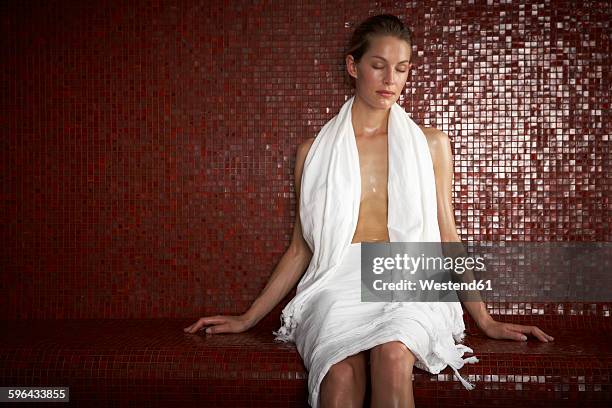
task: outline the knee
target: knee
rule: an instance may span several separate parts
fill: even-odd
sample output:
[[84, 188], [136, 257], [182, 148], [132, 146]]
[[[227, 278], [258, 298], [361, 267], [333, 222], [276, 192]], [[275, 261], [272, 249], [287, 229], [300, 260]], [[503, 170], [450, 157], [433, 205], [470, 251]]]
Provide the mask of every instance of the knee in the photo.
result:
[[353, 387], [357, 379], [357, 374], [354, 367], [350, 364], [345, 362], [340, 362], [332, 365], [325, 376], [324, 381], [329, 384], [333, 384], [334, 388], [343, 389]]
[[371, 364], [374, 365], [382, 364], [387, 372], [407, 372], [411, 373], [414, 364], [416, 360], [416, 356], [410, 351], [406, 345], [399, 341], [392, 341], [374, 347], [371, 351]]

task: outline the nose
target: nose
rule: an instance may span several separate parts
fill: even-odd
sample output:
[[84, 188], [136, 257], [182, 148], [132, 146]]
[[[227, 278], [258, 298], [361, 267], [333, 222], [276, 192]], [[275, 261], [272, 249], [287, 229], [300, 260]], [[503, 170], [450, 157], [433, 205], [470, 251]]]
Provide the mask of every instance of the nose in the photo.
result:
[[391, 69], [387, 69], [385, 73], [384, 80], [385, 85], [392, 85], [395, 83], [394, 78], [394, 68], [392, 67], [389, 68]]

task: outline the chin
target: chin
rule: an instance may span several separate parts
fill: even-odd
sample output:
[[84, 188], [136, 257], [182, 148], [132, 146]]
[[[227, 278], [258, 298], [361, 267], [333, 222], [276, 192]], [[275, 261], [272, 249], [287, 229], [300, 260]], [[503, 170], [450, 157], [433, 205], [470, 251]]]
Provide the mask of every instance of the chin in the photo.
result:
[[395, 103], [397, 100], [397, 98], [396, 97], [392, 98], [381, 98], [377, 95], [379, 94], [375, 94], [375, 98], [377, 98], [377, 104], [384, 106], [387, 106], [391, 104], [391, 103]]

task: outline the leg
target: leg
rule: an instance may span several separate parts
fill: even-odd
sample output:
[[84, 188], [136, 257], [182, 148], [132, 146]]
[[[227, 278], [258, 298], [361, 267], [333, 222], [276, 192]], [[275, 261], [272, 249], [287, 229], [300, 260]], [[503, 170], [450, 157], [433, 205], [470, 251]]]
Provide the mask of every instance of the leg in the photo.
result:
[[416, 360], [414, 355], [402, 342], [396, 341], [391, 341], [372, 348], [370, 355], [372, 390], [372, 399], [371, 408], [396, 407], [405, 407], [414, 408], [414, 401], [412, 385], [412, 376], [413, 366]]
[[364, 398], [366, 383], [366, 373], [367, 351], [362, 351], [343, 360], [331, 366], [329, 370], [324, 377], [320, 387], [320, 393], [319, 395], [321, 408], [342, 407], [362, 407]]

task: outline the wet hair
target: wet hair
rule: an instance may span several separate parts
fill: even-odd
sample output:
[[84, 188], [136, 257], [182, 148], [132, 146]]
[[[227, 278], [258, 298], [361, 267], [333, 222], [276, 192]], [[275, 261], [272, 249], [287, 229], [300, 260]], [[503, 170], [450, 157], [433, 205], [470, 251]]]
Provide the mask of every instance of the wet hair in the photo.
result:
[[[406, 41], [411, 48], [412, 44], [412, 32], [410, 28], [404, 25], [402, 21], [396, 16], [391, 14], [380, 14], [369, 17], [358, 25], [351, 36], [348, 46], [343, 56], [352, 55], [356, 63], [359, 63], [362, 57], [370, 48], [370, 42], [373, 37], [386, 35], [395, 37]], [[355, 79], [346, 72], [346, 76], [350, 82], [351, 87], [355, 89]]]

